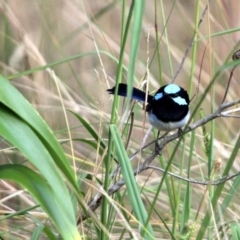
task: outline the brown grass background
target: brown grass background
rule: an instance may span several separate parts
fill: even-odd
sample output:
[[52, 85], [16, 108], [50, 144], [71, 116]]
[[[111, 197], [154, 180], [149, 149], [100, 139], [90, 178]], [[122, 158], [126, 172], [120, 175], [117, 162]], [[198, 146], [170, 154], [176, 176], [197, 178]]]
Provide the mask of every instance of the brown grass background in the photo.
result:
[[[1, 74], [8, 77], [14, 74], [64, 59], [74, 55], [101, 50], [113, 56], [118, 59], [120, 50], [121, 22], [121, 1], [97, 0], [84, 1], [74, 0], [69, 1], [63, 0], [24, 1], [9, 0], [0, 2], [0, 66]], [[114, 85], [117, 67], [117, 61], [101, 52], [101, 61], [97, 54], [82, 57], [71, 61], [67, 61], [52, 68], [54, 75], [50, 70], [38, 71], [12, 80], [13, 84], [22, 92], [41, 114], [62, 142], [68, 138], [60, 97], [55, 84], [54, 79], [58, 81], [64, 105], [68, 109], [74, 111], [88, 121], [103, 138], [107, 138], [108, 126], [112, 102], [112, 98], [106, 93], [106, 89]], [[176, 1], [172, 10], [173, 1], [163, 1], [165, 19], [169, 18], [167, 25], [168, 40], [163, 32], [164, 28], [161, 11], [160, 2], [158, 2], [158, 33], [161, 38], [160, 45], [160, 54], [162, 61], [162, 68], [163, 84], [168, 83], [176, 72], [186, 49], [194, 33], [196, 1], [190, 0]], [[197, 49], [197, 57], [194, 74], [194, 83], [196, 86], [201, 71], [201, 81], [198, 98], [203, 93], [215, 72], [226, 60], [231, 53], [238, 45], [240, 37], [240, 31], [211, 38], [207, 45], [208, 39], [200, 40]], [[148, 59], [154, 58], [149, 68], [150, 72], [149, 78], [150, 90], [152, 93], [160, 87], [158, 59], [154, 53], [156, 49], [154, 13], [154, 1], [148, 0], [146, 4], [142, 28], [142, 34], [136, 66], [135, 76], [139, 82], [145, 74]], [[218, 0], [212, 2], [200, 28], [198, 38], [206, 36], [240, 26], [240, 1]], [[215, 150], [215, 158], [227, 159], [231, 151], [231, 146], [235, 141], [239, 127], [239, 120], [233, 119], [216, 119], [215, 134], [216, 138], [214, 142]], [[229, 75], [227, 70], [219, 78], [214, 86], [214, 95], [209, 94], [201, 106], [205, 115], [211, 113], [211, 102], [216, 107], [221, 101]], [[139, 147], [143, 134], [143, 125], [144, 113], [140, 104], [135, 107], [135, 125], [129, 151], [133, 151]], [[99, 161], [95, 151], [88, 146], [76, 142], [74, 146], [75, 155], [81, 160], [86, 160], [93, 163]], [[191, 65], [191, 50], [181, 72], [175, 82], [188, 90], [190, 85], [189, 76]], [[68, 118], [72, 131], [72, 138], [88, 138], [89, 135], [72, 114], [68, 112]], [[236, 69], [227, 100], [239, 98], [240, 89], [239, 84], [240, 69]], [[196, 143], [195, 152], [204, 160], [201, 128], [195, 133], [199, 138]], [[130, 44], [129, 40], [124, 58], [124, 65], [128, 67]], [[200, 1], [202, 11], [208, 1]], [[235, 169], [239, 169], [239, 158], [235, 163]], [[66, 143], [65, 148], [68, 153], [70, 148]], [[172, 62], [172, 71], [169, 62], [169, 55]], [[129, 8], [131, 1], [127, 1], [127, 9]], [[152, 175], [152, 181], [159, 174]], [[210, 130], [211, 125], [207, 123], [207, 129]], [[203, 53], [206, 46], [207, 50], [203, 58]], [[123, 82], [127, 81], [125, 72]], [[195, 85], [191, 91], [193, 96]], [[146, 121], [145, 128], [150, 125]], [[200, 61], [204, 58], [202, 67]], [[87, 171], [92, 169], [85, 166]], [[82, 166], [80, 160], [78, 166]], [[139, 85], [136, 80], [135, 85]]]
[[[0, 47], [1, 73], [6, 77], [20, 71], [24, 71], [56, 61], [65, 59], [73, 55], [100, 50], [104, 51], [118, 58], [120, 49], [121, 19], [121, 1], [65, 1], [61, 0], [39, 1], [22, 1], [18, 5], [15, 0], [1, 1], [0, 9], [1, 19], [1, 42]], [[112, 101], [105, 91], [108, 87], [113, 86], [117, 67], [117, 62], [104, 54], [101, 54], [101, 63], [98, 55], [94, 54], [61, 64], [53, 68], [55, 75], [59, 80], [65, 107], [74, 111], [91, 122], [98, 130], [99, 118], [104, 122], [108, 122]], [[158, 33], [161, 38], [160, 47], [160, 53], [162, 61], [162, 68], [163, 84], [168, 83], [179, 67], [180, 62], [194, 32], [195, 11], [196, 1], [177, 1], [172, 9], [172, 1], [163, 1], [165, 17], [168, 21], [167, 26], [168, 40], [163, 32], [164, 28], [160, 5], [158, 3]], [[65, 128], [65, 120], [62, 114], [59, 98], [53, 78], [47, 71], [40, 71], [13, 80], [14, 83], [35, 106], [50, 125], [56, 131]], [[144, 16], [142, 35], [136, 67], [135, 79], [141, 80], [146, 72], [147, 61], [153, 57], [153, 61], [149, 68], [150, 72], [149, 80], [150, 84], [150, 91], [157, 90], [160, 84], [159, 79], [159, 68], [157, 58], [154, 54], [156, 47], [154, 24], [154, 1], [147, 1]], [[239, 41], [239, 31], [212, 38], [208, 45], [201, 70], [200, 96], [208, 84], [217, 68], [222, 65]], [[222, 1], [212, 1], [207, 14], [199, 30], [199, 38], [218, 32], [225, 31], [239, 26], [240, 18], [238, 12], [240, 2], [224, 0]], [[182, 70], [175, 82], [186, 88], [189, 88], [189, 78], [191, 63], [191, 50]], [[197, 60], [195, 69], [194, 82], [198, 80], [204, 50], [207, 44], [207, 40], [201, 40], [198, 45]], [[214, 101], [217, 105], [221, 100], [229, 74], [227, 71], [217, 82]], [[227, 119], [227, 131], [223, 137], [234, 137], [237, 124], [236, 120]], [[236, 77], [232, 83], [228, 96], [230, 100], [236, 98], [239, 93], [239, 84]], [[142, 125], [143, 113], [140, 108], [136, 108], [135, 116], [137, 125]], [[209, 95], [203, 105], [204, 113], [208, 114], [211, 110], [209, 105], [213, 98]], [[75, 119], [70, 113], [69, 118], [72, 127], [78, 125]], [[128, 66], [129, 43], [127, 47], [124, 64]], [[72, 133], [78, 137], [86, 132], [82, 129]], [[226, 128], [226, 121], [220, 121], [220, 129], [222, 129], [222, 122]], [[201, 9], [205, 7], [206, 1], [201, 1]], [[169, 62], [169, 54], [172, 62], [172, 71]], [[239, 70], [236, 70], [235, 76], [239, 76]], [[122, 81], [127, 81], [126, 74]], [[196, 89], [192, 89], [192, 95]], [[110, 76], [107, 80], [105, 76]]]

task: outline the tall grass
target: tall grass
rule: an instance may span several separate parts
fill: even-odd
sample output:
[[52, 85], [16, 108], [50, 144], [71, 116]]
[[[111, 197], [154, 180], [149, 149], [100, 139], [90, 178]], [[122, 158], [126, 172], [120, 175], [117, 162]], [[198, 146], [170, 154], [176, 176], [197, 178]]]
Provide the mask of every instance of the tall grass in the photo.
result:
[[[239, 170], [239, 119], [237, 106], [233, 106], [232, 110], [235, 117], [221, 117], [211, 121], [168, 143], [158, 155], [154, 144], [141, 148], [156, 139], [157, 130], [151, 130], [142, 104], [107, 94], [106, 90], [119, 82], [127, 82], [130, 87], [140, 87], [153, 94], [161, 85], [169, 83], [174, 77], [174, 82], [187, 89], [191, 98], [199, 86], [199, 92], [190, 105], [192, 115], [191, 124], [210, 115], [220, 106], [232, 68], [239, 62], [232, 63], [231, 55], [239, 46], [239, 3], [235, 1], [210, 1], [205, 16], [201, 17], [208, 1], [141, 1], [52, 1], [23, 1], [20, 6], [13, 1], [0, 1], [0, 67], [1, 71], [0, 84], [0, 133], [1, 137], [0, 176], [1, 182], [0, 235], [1, 239], [66, 239], [229, 239], [237, 239], [240, 234], [238, 202], [239, 176], [217, 185], [212, 185], [223, 176], [236, 174]], [[240, 92], [238, 77], [240, 69], [236, 67], [225, 102], [237, 100]], [[187, 48], [190, 49], [178, 74], [184, 54]], [[159, 141], [161, 145], [174, 132]], [[151, 165], [141, 165], [145, 160]]]

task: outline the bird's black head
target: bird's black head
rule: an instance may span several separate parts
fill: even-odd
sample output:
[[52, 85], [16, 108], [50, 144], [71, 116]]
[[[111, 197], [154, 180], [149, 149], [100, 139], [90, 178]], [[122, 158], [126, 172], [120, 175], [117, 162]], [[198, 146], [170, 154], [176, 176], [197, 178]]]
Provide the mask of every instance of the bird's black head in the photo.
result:
[[181, 120], [188, 114], [189, 108], [188, 106], [190, 101], [189, 98], [187, 91], [175, 84], [169, 84], [164, 86], [163, 86], [158, 90], [149, 103], [147, 107], [147, 111], [150, 112], [155, 115], [160, 120], [164, 122], [177, 122]]

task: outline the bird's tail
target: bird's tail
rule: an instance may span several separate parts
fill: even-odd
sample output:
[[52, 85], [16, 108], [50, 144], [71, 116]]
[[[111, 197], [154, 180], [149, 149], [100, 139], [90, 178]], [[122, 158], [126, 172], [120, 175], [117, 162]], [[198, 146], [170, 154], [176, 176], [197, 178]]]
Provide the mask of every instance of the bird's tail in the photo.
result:
[[[131, 99], [132, 97], [132, 99], [144, 102], [146, 97], [146, 93], [136, 88], [133, 88]], [[118, 86], [118, 91], [117, 95], [125, 97], [127, 96], [127, 85], [123, 83], [120, 83]], [[116, 86], [112, 88], [107, 90], [109, 93], [110, 94], [114, 94]], [[149, 102], [152, 97], [152, 96], [147, 94], [147, 102]]]

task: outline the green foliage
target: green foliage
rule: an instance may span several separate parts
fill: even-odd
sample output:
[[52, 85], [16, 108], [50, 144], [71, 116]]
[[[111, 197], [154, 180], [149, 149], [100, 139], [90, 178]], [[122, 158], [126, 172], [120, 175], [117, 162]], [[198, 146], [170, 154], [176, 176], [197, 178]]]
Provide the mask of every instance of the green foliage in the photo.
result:
[[147, 213], [144, 205], [141, 199], [137, 185], [134, 177], [133, 172], [128, 156], [126, 152], [119, 132], [115, 125], [111, 125], [110, 130], [114, 144], [113, 144], [116, 149], [116, 152], [118, 156], [120, 166], [121, 166], [123, 177], [124, 178], [127, 189], [127, 193], [128, 193], [131, 204], [133, 207], [133, 211], [139, 221], [141, 225], [141, 236], [145, 239], [154, 239], [153, 235], [153, 231], [151, 225], [147, 224], [147, 228], [148, 232], [144, 228], [145, 224], [147, 221]]
[[[74, 239], [80, 238], [76, 226], [75, 214], [69, 192], [62, 178], [61, 171], [69, 181], [73, 187], [77, 186], [73, 177], [74, 175], [60, 145], [56, 140], [48, 127], [37, 113], [23, 97], [7, 80], [0, 76], [0, 86], [1, 84], [0, 95], [1, 108], [0, 115], [0, 134], [6, 140], [18, 148], [23, 155], [36, 167], [41, 174], [39, 175], [27, 167], [16, 165], [0, 165], [1, 171], [0, 178], [11, 180], [21, 184], [27, 189], [49, 215], [58, 229], [65, 238]], [[46, 184], [41, 175], [42, 175], [47, 182]]]
[[[239, 85], [237, 81], [240, 60], [231, 61], [231, 54], [240, 46], [236, 41], [240, 29], [232, 27], [237, 19], [233, 10], [240, 8], [238, 0], [227, 4], [222, 1], [210, 1], [204, 18], [202, 14], [205, 7], [202, 1], [165, 1], [160, 0], [148, 1], [51, 1], [22, 2], [19, 9], [13, 1], [5, 1], [1, 7], [0, 70], [4, 77], [0, 76], [0, 132], [1, 138], [0, 167], [1, 191], [0, 239], [44, 239], [138, 239], [238, 239], [240, 235], [238, 202], [240, 182], [239, 177], [229, 179], [213, 186], [221, 178], [228, 177], [238, 172], [239, 150], [240, 145], [238, 108], [227, 109], [236, 117], [219, 117], [168, 143], [161, 152], [156, 153], [154, 144], [150, 144], [157, 136], [156, 128], [147, 132], [149, 126], [143, 105], [130, 100], [132, 87], [139, 87], [153, 93], [161, 85], [173, 81], [187, 89], [191, 98], [200, 84], [198, 93], [191, 102], [191, 124], [201, 119], [205, 119], [216, 110], [221, 103], [231, 71], [233, 76], [225, 102], [239, 99]], [[110, 97], [105, 90], [119, 82], [125, 82], [129, 85], [127, 98]], [[173, 133], [169, 133], [158, 141], [161, 145]], [[135, 176], [141, 167], [145, 168]], [[146, 161], [152, 163], [143, 166]]]

